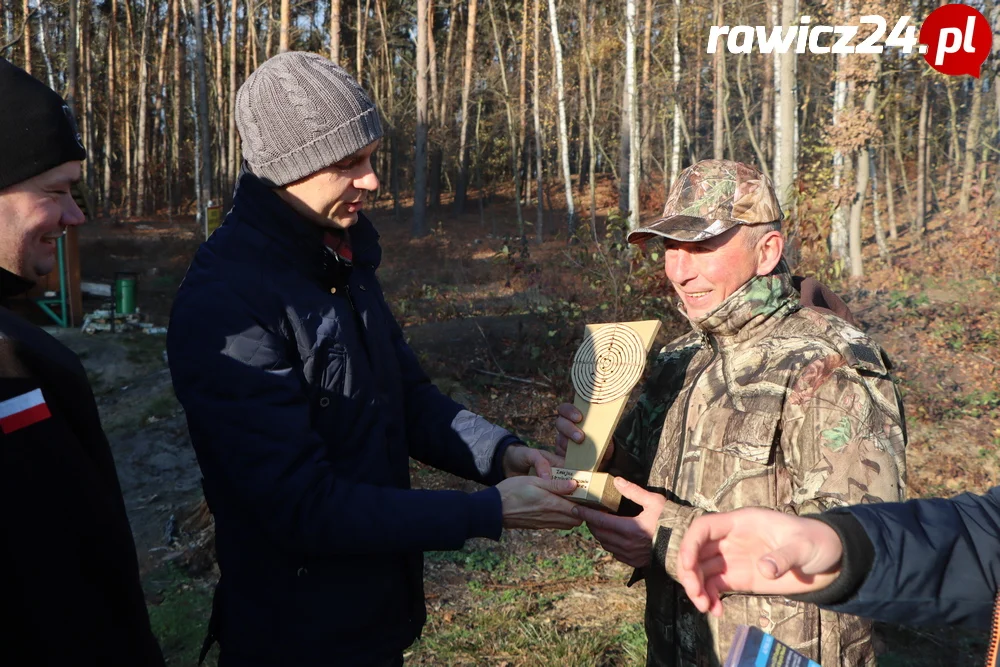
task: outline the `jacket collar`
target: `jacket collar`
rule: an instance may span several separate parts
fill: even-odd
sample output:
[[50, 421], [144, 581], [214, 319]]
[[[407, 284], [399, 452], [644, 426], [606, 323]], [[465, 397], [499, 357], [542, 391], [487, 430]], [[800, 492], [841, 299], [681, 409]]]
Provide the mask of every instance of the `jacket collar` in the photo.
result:
[[[232, 215], [256, 228], [273, 239], [282, 247], [296, 255], [314, 258], [320, 262], [325, 255], [324, 236], [327, 231], [305, 218], [293, 209], [243, 165], [234, 194]], [[363, 213], [359, 213], [358, 222], [349, 228], [348, 232], [353, 252], [354, 264], [377, 268], [381, 260], [380, 236], [372, 223]]]
[[754, 337], [775, 322], [797, 308], [798, 294], [793, 286], [789, 269], [783, 258], [770, 274], [763, 276], [755, 276], [708, 314], [700, 318], [689, 320], [696, 331], [717, 337], [724, 344], [743, 341]]
[[10, 297], [19, 295], [25, 293], [35, 285], [34, 282], [23, 278], [1, 267], [0, 268], [0, 300], [5, 300]]

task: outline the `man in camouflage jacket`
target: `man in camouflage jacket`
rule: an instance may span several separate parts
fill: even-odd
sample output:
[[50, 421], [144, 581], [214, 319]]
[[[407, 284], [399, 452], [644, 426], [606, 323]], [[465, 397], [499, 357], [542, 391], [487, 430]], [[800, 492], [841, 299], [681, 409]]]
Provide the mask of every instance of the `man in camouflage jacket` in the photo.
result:
[[[802, 307], [782, 255], [781, 212], [768, 178], [744, 164], [708, 159], [683, 171], [668, 198], [663, 217], [628, 234], [630, 243], [662, 236], [665, 244], [665, 271], [694, 330], [665, 347], [654, 361], [643, 394], [615, 431], [610, 470], [645, 487], [618, 479], [618, 489], [642, 508], [637, 517], [624, 517], [578, 508], [599, 541], [620, 560], [637, 568], [635, 580], [645, 574], [647, 585], [646, 625], [649, 666], [720, 666], [739, 624], [756, 625], [826, 667], [874, 665], [870, 622], [779, 597], [734, 595], [724, 598], [721, 619], [699, 614], [675, 580], [677, 550], [687, 527], [698, 515], [758, 505], [800, 515], [852, 504], [903, 499], [905, 423], [885, 352], [863, 333], [837, 316]], [[559, 432], [571, 433], [564, 418]]]

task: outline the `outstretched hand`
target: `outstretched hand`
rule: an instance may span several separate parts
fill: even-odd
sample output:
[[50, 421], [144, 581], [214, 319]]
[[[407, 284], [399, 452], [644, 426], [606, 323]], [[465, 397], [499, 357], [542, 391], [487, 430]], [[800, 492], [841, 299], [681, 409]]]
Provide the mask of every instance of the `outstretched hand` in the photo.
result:
[[652, 558], [652, 543], [660, 516], [667, 501], [663, 495], [648, 491], [620, 477], [615, 477], [613, 483], [623, 496], [639, 504], [644, 510], [636, 517], [621, 517], [586, 507], [577, 507], [577, 514], [586, 521], [592, 533], [605, 550], [609, 551], [617, 560], [636, 568], [643, 567], [649, 564]]
[[496, 486], [501, 495], [504, 528], [572, 528], [581, 524], [582, 520], [573, 513], [574, 503], [562, 497], [572, 493], [576, 488], [576, 482], [572, 480], [561, 480], [543, 479], [532, 476], [515, 476], [504, 480]]
[[730, 512], [707, 514], [696, 519], [688, 528], [680, 546], [677, 578], [698, 610], [722, 616], [721, 593], [733, 591], [769, 595], [793, 595], [819, 590], [831, 584], [839, 574], [843, 548], [837, 533], [824, 522], [761, 508], [746, 508]]

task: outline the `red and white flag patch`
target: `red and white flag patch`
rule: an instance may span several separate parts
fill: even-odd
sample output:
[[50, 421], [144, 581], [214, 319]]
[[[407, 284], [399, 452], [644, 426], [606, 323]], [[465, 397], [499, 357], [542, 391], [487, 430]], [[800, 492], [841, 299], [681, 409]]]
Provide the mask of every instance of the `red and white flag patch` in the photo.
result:
[[52, 417], [44, 398], [41, 389], [36, 389], [19, 396], [0, 402], [0, 429], [5, 435]]

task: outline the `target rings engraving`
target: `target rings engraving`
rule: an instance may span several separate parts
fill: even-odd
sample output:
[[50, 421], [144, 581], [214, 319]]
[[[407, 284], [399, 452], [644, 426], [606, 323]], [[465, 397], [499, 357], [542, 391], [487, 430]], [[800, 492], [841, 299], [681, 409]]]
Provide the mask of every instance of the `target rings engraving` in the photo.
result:
[[641, 377], [645, 364], [645, 346], [635, 330], [625, 325], [616, 324], [601, 327], [592, 335], [587, 335], [577, 352], [572, 366], [572, 380], [576, 393], [588, 402], [598, 404], [614, 401], [629, 393]]

